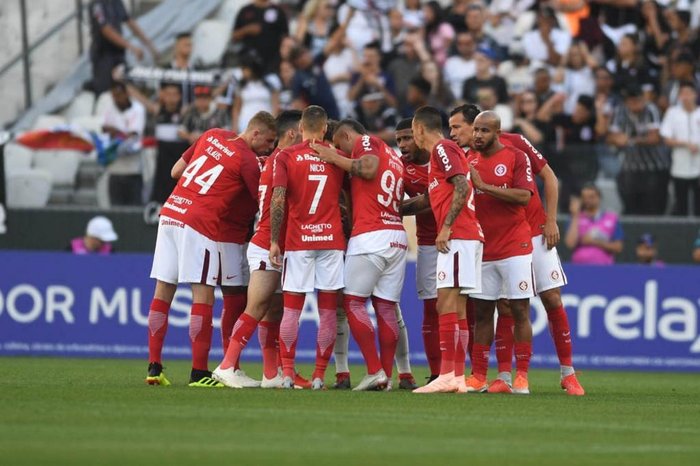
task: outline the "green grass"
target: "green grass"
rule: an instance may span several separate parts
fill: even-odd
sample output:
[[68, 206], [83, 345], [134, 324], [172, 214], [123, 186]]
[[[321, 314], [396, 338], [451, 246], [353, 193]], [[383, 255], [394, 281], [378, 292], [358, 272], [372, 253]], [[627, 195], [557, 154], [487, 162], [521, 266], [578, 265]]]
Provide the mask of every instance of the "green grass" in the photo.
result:
[[[700, 453], [700, 401], [697, 374], [645, 374], [626, 372], [584, 372], [580, 377], [589, 394], [582, 398], [567, 397], [557, 386], [558, 374], [552, 371], [534, 371], [531, 375], [532, 396], [474, 395], [416, 395], [404, 392], [370, 393], [263, 390], [192, 389], [185, 386], [189, 371], [186, 362], [171, 362], [166, 366], [172, 387], [151, 387], [144, 384], [145, 365], [143, 361], [0, 358], [3, 376], [0, 382], [0, 464], [9, 466], [49, 464], [92, 465], [185, 465], [322, 464], [336, 465], [449, 464], [630, 464], [698, 464]], [[361, 368], [352, 368], [355, 382], [360, 381]], [[251, 365], [249, 373], [258, 377], [261, 368]], [[425, 368], [419, 367], [416, 375], [424, 376]]]

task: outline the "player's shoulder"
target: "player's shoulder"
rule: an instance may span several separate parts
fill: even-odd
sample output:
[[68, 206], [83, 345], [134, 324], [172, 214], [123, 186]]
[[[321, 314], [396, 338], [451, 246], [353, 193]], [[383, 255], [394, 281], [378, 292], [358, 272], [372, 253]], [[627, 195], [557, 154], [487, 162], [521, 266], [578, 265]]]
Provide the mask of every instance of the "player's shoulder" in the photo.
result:
[[540, 160], [545, 161], [544, 157], [526, 137], [517, 133], [509, 133], [503, 132], [500, 136], [500, 140], [504, 145], [516, 148], [523, 152], [530, 158], [536, 158]]
[[439, 140], [434, 149], [439, 155], [443, 152], [452, 155], [457, 155], [461, 157], [465, 155], [464, 152], [460, 146], [452, 140], [444, 138], [444, 139]]

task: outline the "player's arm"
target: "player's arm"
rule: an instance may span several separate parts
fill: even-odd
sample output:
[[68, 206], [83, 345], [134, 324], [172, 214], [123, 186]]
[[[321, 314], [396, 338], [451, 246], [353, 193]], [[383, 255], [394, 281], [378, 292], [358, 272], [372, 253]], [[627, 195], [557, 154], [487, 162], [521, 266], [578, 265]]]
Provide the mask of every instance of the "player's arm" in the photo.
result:
[[351, 159], [339, 153], [336, 149], [317, 144], [311, 144], [311, 148], [316, 151], [320, 159], [339, 167], [352, 175], [367, 180], [373, 179], [377, 175], [379, 164], [379, 157], [374, 154], [365, 154], [356, 159]]
[[549, 165], [547, 163], [538, 174], [544, 183], [544, 191], [546, 215], [546, 221], [544, 231], [544, 238], [549, 249], [553, 248], [560, 241], [560, 233], [557, 222], [557, 211], [559, 186], [558, 179]]
[[469, 189], [469, 184], [465, 175], [461, 174], [457, 174], [446, 180], [453, 185], [454, 189], [450, 207], [444, 222], [436, 239], [436, 246], [439, 252], [444, 253], [449, 252], [448, 243], [452, 232], [451, 228], [460, 213], [465, 206]]
[[474, 188], [503, 201], [524, 206], [528, 204], [532, 195], [530, 190], [519, 188], [503, 188], [485, 183], [481, 178], [476, 168], [472, 166], [470, 168], [472, 181]]
[[281, 229], [285, 216], [286, 195], [288, 175], [287, 170], [287, 153], [283, 151], [278, 153], [273, 163], [273, 188], [270, 205], [270, 227], [271, 245], [270, 243], [269, 257], [272, 264], [278, 267], [282, 266], [281, 250], [279, 243]]
[[194, 150], [196, 143], [192, 143], [188, 148], [177, 161], [173, 166], [171, 170], [171, 177], [174, 179], [179, 179], [184, 171], [191, 160]]
[[401, 216], [412, 216], [424, 213], [431, 209], [428, 193], [424, 193], [402, 201], [401, 206]]

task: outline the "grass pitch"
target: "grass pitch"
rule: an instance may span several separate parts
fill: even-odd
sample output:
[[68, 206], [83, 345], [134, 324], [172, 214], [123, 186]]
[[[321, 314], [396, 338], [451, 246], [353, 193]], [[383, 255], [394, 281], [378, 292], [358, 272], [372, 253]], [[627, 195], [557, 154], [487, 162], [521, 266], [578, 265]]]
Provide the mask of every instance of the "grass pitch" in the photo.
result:
[[[167, 362], [166, 373], [174, 386], [154, 388], [143, 383], [147, 366], [143, 361], [11, 358], [0, 358], [3, 376], [0, 382], [0, 465], [199, 465], [222, 464], [328, 465], [455, 464], [534, 464], [541, 465], [608, 464], [642, 465], [647, 464], [700, 464], [700, 403], [697, 374], [645, 374], [626, 372], [584, 372], [579, 376], [588, 393], [583, 399], [566, 396], [557, 386], [558, 374], [553, 371], [533, 371], [530, 380], [532, 396], [478, 395], [416, 395], [397, 390], [389, 393], [324, 392], [267, 390], [195, 389], [185, 386], [189, 373], [187, 362]], [[246, 365], [249, 374], [258, 377], [261, 367]], [[359, 382], [363, 369], [353, 367], [353, 381]], [[425, 376], [425, 367], [417, 367], [416, 376]], [[308, 376], [309, 367], [300, 368]]]

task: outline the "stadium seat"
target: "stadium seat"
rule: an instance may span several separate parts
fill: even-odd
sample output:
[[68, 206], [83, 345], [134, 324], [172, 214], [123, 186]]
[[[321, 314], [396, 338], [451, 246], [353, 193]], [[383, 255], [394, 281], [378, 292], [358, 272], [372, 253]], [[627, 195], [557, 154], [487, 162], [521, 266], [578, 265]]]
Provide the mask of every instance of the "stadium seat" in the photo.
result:
[[88, 131], [101, 132], [103, 123], [103, 118], [96, 116], [88, 114], [89, 115], [78, 116], [70, 119], [70, 124], [78, 127]]
[[10, 176], [16, 172], [26, 171], [31, 168], [33, 157], [33, 150], [19, 144], [9, 143], [4, 147], [5, 170], [6, 176]]
[[67, 123], [66, 118], [61, 115], [55, 115], [48, 114], [44, 115], [40, 115], [35, 122], [32, 129], [50, 129], [57, 126], [64, 125]]
[[7, 177], [6, 192], [7, 190], [7, 206], [13, 208], [37, 208], [46, 206], [48, 202], [51, 190], [51, 175], [47, 170], [33, 169], [18, 171]]
[[193, 35], [193, 47], [191, 63], [200, 66], [215, 66], [219, 65], [230, 41], [231, 35], [231, 25], [222, 20], [205, 20], [198, 24]]
[[107, 91], [99, 95], [96, 101], [93, 115], [102, 119], [104, 116], [112, 101], [111, 92]]
[[75, 97], [63, 113], [66, 118], [72, 122], [75, 118], [84, 117], [92, 115], [95, 103], [95, 97], [93, 92], [83, 91]]
[[220, 20], [224, 22], [232, 29], [236, 17], [239, 11], [244, 4], [244, 3], [239, 0], [224, 0], [222, 4], [218, 10], [216, 14], [216, 19]]
[[48, 171], [50, 174], [53, 186], [74, 187], [76, 182], [76, 177], [82, 154], [82, 152], [70, 150], [39, 150], [34, 152], [33, 165], [36, 168]]

